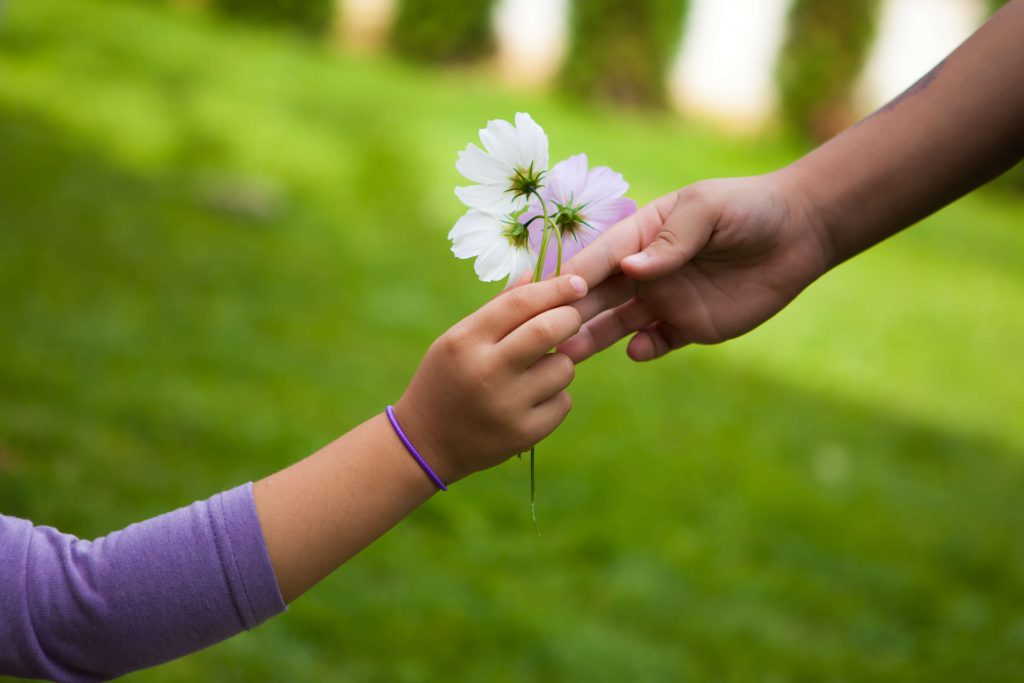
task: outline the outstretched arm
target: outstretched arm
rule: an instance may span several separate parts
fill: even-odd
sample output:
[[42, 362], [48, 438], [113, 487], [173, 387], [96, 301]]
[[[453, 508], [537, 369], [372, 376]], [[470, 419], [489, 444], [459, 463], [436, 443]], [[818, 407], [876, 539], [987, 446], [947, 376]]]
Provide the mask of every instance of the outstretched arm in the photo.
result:
[[834, 263], [840, 262], [923, 218], [1004, 172], [1024, 156], [1024, 0], [1017, 0], [1005, 6], [958, 49], [896, 99], [793, 164], [788, 171], [799, 192], [803, 193], [826, 230]]
[[[101, 681], [187, 654], [262, 623], [381, 535], [437, 491], [434, 484], [405, 448], [385, 416], [378, 415], [307, 458], [272, 476], [90, 542], [0, 514], [0, 673], [67, 681]], [[568, 357], [547, 351], [580, 330], [580, 315], [570, 305], [587, 291], [582, 278], [565, 276], [505, 293], [450, 329], [430, 347], [394, 413], [414, 447], [443, 482], [449, 483], [501, 462], [541, 440], [562, 421], [572, 405], [566, 390], [575, 372]]]
[[716, 343], [741, 335], [767, 320], [828, 269], [933, 212], [1008, 169], [1024, 155], [1024, 0], [1015, 0], [1003, 8], [941, 64], [895, 100], [786, 168], [763, 176], [703, 181], [662, 197], [615, 226], [567, 264], [563, 271], [581, 274], [593, 289], [578, 306], [588, 324], [560, 349], [579, 361], [637, 331], [627, 350], [634, 360], [650, 360], [689, 343]]
[[[575, 376], [573, 364], [565, 355], [546, 352], [580, 330], [580, 317], [570, 304], [585, 294], [585, 284], [579, 277], [563, 277], [507, 291], [447, 332], [431, 346], [404, 395], [395, 407], [396, 416], [413, 444], [443, 481], [449, 484], [527, 450], [559, 425], [570, 408], [570, 397], [563, 391]], [[402, 445], [385, 416], [379, 415], [302, 461], [255, 484], [255, 497], [274, 568], [286, 601], [294, 599], [377, 538], [437, 491], [435, 487]]]

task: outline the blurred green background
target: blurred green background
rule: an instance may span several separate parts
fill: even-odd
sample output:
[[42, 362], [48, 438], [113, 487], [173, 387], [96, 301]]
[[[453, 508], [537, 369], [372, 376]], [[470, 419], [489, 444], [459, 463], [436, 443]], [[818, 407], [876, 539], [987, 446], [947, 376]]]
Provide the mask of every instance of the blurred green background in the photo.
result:
[[[133, 681], [680, 681], [1008, 680], [1024, 674], [1024, 315], [1024, 202], [1013, 194], [978, 192], [835, 271], [760, 330], [720, 347], [687, 349], [652, 365], [633, 365], [619, 346], [579, 367], [573, 414], [538, 450], [540, 538], [530, 522], [527, 468], [515, 461], [467, 480], [435, 499], [274, 621], [209, 650], [128, 678]], [[579, 151], [624, 173], [641, 203], [701, 177], [762, 173], [793, 160], [804, 148], [785, 135], [733, 140], [662, 111], [586, 105], [553, 95], [516, 95], [494, 85], [485, 68], [433, 69], [385, 56], [355, 57], [272, 27], [251, 27], [149, 3], [24, 0], [4, 6], [0, 22], [0, 464], [0, 511], [90, 538], [272, 472], [305, 455], [397, 398], [431, 340], [498, 290], [475, 282], [471, 264], [453, 259], [444, 235], [457, 217], [455, 155], [487, 120], [529, 110], [548, 131], [555, 160]]]

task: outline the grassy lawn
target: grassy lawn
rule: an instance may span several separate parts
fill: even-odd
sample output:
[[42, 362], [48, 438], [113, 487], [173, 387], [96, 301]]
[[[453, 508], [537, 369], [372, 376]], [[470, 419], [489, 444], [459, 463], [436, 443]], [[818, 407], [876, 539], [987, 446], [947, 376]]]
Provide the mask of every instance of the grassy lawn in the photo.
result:
[[[169, 665], [128, 677], [135, 681], [679, 681], [1009, 680], [1024, 674], [1024, 202], [984, 192], [966, 199], [834, 272], [759, 331], [720, 347], [687, 349], [653, 365], [635, 366], [618, 347], [580, 367], [571, 417], [539, 450], [539, 539], [530, 523], [527, 468], [513, 462], [466, 481], [430, 503], [278, 618], [251, 633]], [[702, 176], [755, 174], [783, 164], [800, 152], [782, 140], [730, 140], [671, 117], [585, 109], [558, 99], [508, 94], [479, 73], [427, 71], [381, 59], [341, 57], [297, 41], [121, 2], [19, 0], [0, 13], [0, 507], [0, 511], [90, 538], [268, 473], [306, 454], [397, 398], [431, 339], [496, 292], [450, 255], [444, 235], [457, 216], [455, 155], [488, 119], [528, 109], [550, 134], [554, 159], [579, 151], [624, 173], [641, 203]]]

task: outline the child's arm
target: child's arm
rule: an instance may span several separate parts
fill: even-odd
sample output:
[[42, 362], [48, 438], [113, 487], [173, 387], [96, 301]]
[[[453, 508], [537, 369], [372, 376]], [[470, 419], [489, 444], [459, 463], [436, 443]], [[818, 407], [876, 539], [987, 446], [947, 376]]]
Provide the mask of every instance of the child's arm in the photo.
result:
[[[564, 354], [545, 355], [547, 351], [574, 334], [580, 328], [580, 316], [569, 304], [584, 295], [586, 287], [581, 277], [564, 277], [506, 292], [449, 330], [431, 346], [404, 395], [395, 407], [396, 416], [411, 442], [445, 483], [451, 483], [526, 450], [549, 434], [564, 418], [571, 405], [565, 390], [575, 374], [572, 362]], [[385, 415], [376, 416], [304, 460], [255, 484], [255, 501], [283, 598], [290, 602], [373, 541], [438, 490], [402, 444]]]
[[[89, 542], [26, 521], [0, 515], [0, 673], [65, 681], [105, 680], [193, 652], [255, 626], [286, 608], [282, 598], [291, 601], [387, 530], [437, 490], [399, 440], [385, 417], [379, 415], [298, 463], [251, 486], [246, 485]], [[563, 277], [505, 293], [451, 329], [430, 348], [395, 411], [403, 429], [433, 470], [448, 484], [498, 463], [540, 441], [560, 423], [571, 406], [564, 389], [574, 377], [569, 358], [545, 353], [580, 329], [580, 315], [568, 305], [586, 293], [583, 279]]]

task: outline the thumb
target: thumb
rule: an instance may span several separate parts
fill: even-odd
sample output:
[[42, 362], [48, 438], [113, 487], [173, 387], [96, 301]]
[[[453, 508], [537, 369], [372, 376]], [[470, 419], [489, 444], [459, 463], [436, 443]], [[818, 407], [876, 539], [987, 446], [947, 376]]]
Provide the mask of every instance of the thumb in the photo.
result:
[[637, 280], [648, 280], [662, 277], [680, 268], [700, 252], [710, 239], [715, 223], [706, 200], [696, 200], [689, 187], [678, 192], [676, 204], [654, 239], [645, 246], [642, 251], [622, 259], [621, 268], [628, 277]]

